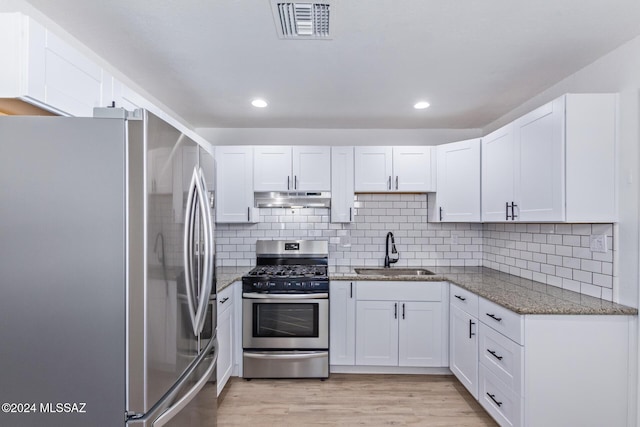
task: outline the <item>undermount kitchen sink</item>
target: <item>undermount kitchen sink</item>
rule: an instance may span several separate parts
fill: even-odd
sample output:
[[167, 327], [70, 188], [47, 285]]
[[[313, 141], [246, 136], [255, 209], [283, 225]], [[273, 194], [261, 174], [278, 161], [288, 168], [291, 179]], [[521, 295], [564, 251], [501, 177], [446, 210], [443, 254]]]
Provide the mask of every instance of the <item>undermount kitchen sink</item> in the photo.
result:
[[355, 268], [355, 273], [363, 275], [373, 275], [394, 276], [403, 275], [416, 276], [435, 275], [432, 271], [420, 268]]

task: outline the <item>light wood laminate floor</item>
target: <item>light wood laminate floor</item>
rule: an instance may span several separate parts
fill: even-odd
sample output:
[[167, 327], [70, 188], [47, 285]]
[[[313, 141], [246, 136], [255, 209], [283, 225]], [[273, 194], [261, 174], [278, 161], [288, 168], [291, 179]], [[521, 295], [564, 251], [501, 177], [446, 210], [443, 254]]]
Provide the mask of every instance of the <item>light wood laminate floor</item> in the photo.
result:
[[248, 381], [235, 377], [231, 378], [218, 400], [218, 427], [235, 426], [294, 426], [298, 427], [335, 425], [342, 426], [413, 426], [454, 427], [497, 426], [491, 418], [453, 376], [439, 375], [390, 375], [332, 374], [329, 380], [266, 380], [256, 379]]

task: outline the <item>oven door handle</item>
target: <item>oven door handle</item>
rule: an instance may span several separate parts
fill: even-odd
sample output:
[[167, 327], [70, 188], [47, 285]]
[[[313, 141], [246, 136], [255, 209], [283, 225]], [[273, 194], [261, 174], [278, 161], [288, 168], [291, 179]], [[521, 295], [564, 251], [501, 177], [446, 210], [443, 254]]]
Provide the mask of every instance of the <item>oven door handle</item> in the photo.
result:
[[273, 294], [251, 293], [243, 293], [242, 296], [243, 298], [252, 299], [274, 299], [291, 300], [314, 299], [329, 299], [329, 293], [296, 294]]
[[327, 351], [321, 352], [314, 352], [292, 353], [280, 353], [266, 352], [262, 353], [252, 352], [244, 352], [243, 356], [247, 358], [262, 359], [303, 359], [318, 358], [327, 357]]

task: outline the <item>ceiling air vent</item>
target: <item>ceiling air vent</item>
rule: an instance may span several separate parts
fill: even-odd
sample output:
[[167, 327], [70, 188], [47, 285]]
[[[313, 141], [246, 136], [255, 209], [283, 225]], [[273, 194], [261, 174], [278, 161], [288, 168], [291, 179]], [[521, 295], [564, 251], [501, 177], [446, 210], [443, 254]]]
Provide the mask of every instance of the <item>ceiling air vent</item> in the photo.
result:
[[273, 0], [272, 5], [273, 12], [279, 37], [287, 39], [330, 39], [330, 23], [329, 23], [331, 3], [328, 0], [320, 3], [298, 3]]

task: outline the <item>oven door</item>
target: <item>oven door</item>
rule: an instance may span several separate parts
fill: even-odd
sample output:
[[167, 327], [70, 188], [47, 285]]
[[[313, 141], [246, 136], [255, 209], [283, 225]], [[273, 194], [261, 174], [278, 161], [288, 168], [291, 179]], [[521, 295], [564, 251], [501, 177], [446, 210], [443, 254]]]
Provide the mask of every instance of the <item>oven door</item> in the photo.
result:
[[288, 349], [302, 350], [307, 349], [328, 349], [328, 331], [329, 319], [328, 294], [275, 294], [243, 293], [243, 349], [265, 349], [269, 350]]

